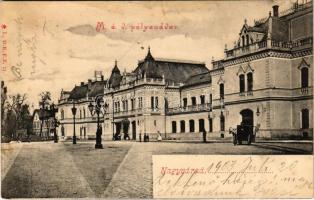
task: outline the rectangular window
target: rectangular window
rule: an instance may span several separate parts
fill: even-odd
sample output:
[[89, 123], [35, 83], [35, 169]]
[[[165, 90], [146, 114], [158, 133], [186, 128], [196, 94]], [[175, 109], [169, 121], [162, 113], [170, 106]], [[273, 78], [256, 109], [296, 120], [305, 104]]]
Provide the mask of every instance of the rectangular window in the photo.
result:
[[192, 97], [191, 99], [192, 103], [192, 106], [196, 106], [196, 97]]
[[242, 73], [239, 77], [239, 83], [240, 93], [243, 93], [245, 90], [245, 78], [243, 74]]
[[139, 103], [141, 109], [143, 106], [143, 98], [141, 96], [139, 99], [140, 102]]
[[183, 119], [181, 122], [180, 120], [180, 125], [181, 133], [184, 133], [185, 131], [185, 122]]
[[183, 98], [183, 106], [184, 108], [187, 107], [187, 98]]
[[247, 91], [253, 91], [253, 74], [252, 73], [248, 73], [247, 76], [247, 82], [248, 86], [247, 87]]
[[138, 107], [141, 108], [142, 108], [142, 97], [139, 97], [138, 100]]
[[224, 99], [224, 84], [220, 84], [219, 86], [220, 88], [220, 99]]
[[134, 110], [134, 99], [131, 99], [131, 110]]
[[154, 109], [154, 97], [152, 95], [151, 100], [151, 109]]
[[220, 122], [221, 128], [220, 126], [221, 130], [221, 131], [225, 131], [225, 119], [224, 115], [221, 115], [220, 118]]
[[189, 122], [190, 132], [194, 132], [195, 130], [194, 120], [189, 120]]
[[201, 104], [205, 104], [205, 97], [206, 96], [202, 95], [200, 97]]
[[305, 67], [301, 69], [301, 87], [303, 88], [307, 88], [309, 84], [308, 81], [309, 83], [308, 79], [309, 81], [308, 72], [308, 68]]
[[158, 108], [158, 97], [155, 97], [155, 108]]
[[177, 132], [176, 128], [177, 129], [176, 125], [176, 121], [172, 121], [172, 133], [176, 133]]

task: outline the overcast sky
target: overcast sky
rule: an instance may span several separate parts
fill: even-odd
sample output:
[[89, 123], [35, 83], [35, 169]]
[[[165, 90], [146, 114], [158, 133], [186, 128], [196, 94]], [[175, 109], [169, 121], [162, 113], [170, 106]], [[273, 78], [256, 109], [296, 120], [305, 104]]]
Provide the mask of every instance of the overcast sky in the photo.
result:
[[[6, 2], [1, 4], [0, 23], [6, 24], [8, 33], [2, 40], [8, 40], [8, 62], [6, 66], [6, 71], [1, 71], [1, 79], [5, 80], [9, 94], [22, 93], [27, 93], [29, 103], [38, 108], [38, 94], [42, 91], [51, 91], [55, 103], [59, 96], [61, 89], [70, 90], [81, 82], [93, 77], [93, 70], [102, 70], [106, 79], [109, 77], [115, 59], [117, 59], [120, 70], [132, 71], [137, 66], [137, 62], [145, 57], [148, 45], [150, 46], [153, 57], [200, 61], [206, 63], [207, 67], [211, 69], [211, 58], [218, 59], [223, 57], [224, 44], [230, 49], [238, 38], [239, 32], [246, 18], [249, 25], [253, 25], [254, 21], [267, 16], [273, 5], [278, 4], [280, 11], [289, 7], [293, 1], [262, 0], [264, 1], [218, 1], [184, 2], [69, 2]], [[141, 30], [122, 30], [121, 26], [125, 24], [142, 25], [161, 25], [161, 23], [176, 26], [176, 29], [169, 30], [149, 30], [145, 32]], [[96, 31], [97, 22], [103, 22], [107, 29], [100, 32]], [[20, 74], [21, 78], [18, 80], [16, 75]], [[116, 29], [109, 29], [114, 24]]]

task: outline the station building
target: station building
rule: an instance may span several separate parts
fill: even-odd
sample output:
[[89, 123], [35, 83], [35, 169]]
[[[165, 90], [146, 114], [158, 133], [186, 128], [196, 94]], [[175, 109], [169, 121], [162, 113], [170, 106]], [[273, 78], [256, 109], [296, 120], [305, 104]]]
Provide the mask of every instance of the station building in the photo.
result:
[[[105, 107], [103, 121], [103, 139], [110, 140], [116, 135], [133, 140], [137, 140], [145, 134], [149, 135], [150, 139], [155, 140], [159, 134], [165, 139], [188, 140], [202, 140], [201, 132], [206, 131], [208, 138], [227, 138], [232, 136], [229, 132], [229, 128], [234, 128], [241, 123], [258, 129], [257, 137], [272, 139], [288, 138], [293, 139], [305, 139], [313, 137], [313, 33], [313, 18], [312, 1], [306, 1], [301, 4], [296, 3], [292, 8], [279, 13], [279, 6], [275, 5], [272, 10], [264, 19], [258, 20], [250, 26], [245, 19], [243, 26], [239, 28], [239, 36], [230, 49], [226, 47], [224, 51], [225, 57], [218, 60], [212, 60], [211, 70], [204, 63], [191, 61], [155, 58], [150, 49], [144, 59], [139, 61], [133, 72], [121, 72], [116, 61], [113, 67], [109, 79], [100, 81], [103, 86], [97, 93], [102, 95]], [[82, 127], [92, 124], [95, 130], [88, 129], [89, 134], [95, 135], [96, 129], [95, 121], [82, 122]], [[60, 102], [60, 106], [66, 105], [72, 94], [64, 94], [69, 96]], [[84, 111], [92, 98], [81, 104]], [[81, 96], [85, 98], [90, 97], [87, 92]], [[72, 122], [68, 121], [69, 130]], [[83, 83], [80, 87], [85, 87]], [[75, 93], [73, 89], [70, 93]]]

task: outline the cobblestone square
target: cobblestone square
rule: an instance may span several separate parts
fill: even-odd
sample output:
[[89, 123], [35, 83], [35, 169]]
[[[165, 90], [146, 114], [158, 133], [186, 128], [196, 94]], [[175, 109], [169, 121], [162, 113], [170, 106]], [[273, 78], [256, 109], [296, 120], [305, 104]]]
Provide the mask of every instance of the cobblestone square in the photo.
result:
[[207, 154], [211, 155], [224, 154], [234, 155], [243, 154], [261, 155], [264, 154], [312, 154], [313, 147], [311, 143], [283, 142], [256, 143], [250, 146], [246, 145], [238, 146], [234, 146], [230, 143], [198, 143], [154, 142], [147, 143], [131, 142], [104, 142], [104, 149], [94, 149], [94, 142], [90, 141], [79, 141], [77, 145], [73, 145], [69, 142], [61, 142], [57, 144], [50, 142], [26, 143], [2, 144], [1, 147], [2, 197], [5, 198], [54, 198], [58, 197], [67, 198], [71, 197], [80, 198], [84, 197], [121, 198], [152, 198], [152, 155], [171, 154]]

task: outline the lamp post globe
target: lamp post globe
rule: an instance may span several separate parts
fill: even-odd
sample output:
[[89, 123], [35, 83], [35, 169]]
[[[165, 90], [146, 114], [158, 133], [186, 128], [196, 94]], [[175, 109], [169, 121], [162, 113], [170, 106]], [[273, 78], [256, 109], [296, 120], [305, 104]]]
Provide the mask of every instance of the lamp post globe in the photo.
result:
[[75, 121], [75, 117], [77, 109], [75, 106], [75, 104], [73, 101], [73, 106], [71, 110], [73, 115], [73, 128], [74, 126], [73, 131], [73, 139], [72, 140], [73, 144], [76, 144], [76, 135], [75, 124], [76, 126]]
[[97, 116], [97, 124], [96, 137], [96, 141], [95, 148], [98, 149], [103, 149], [102, 141], [101, 137], [102, 133], [102, 128], [100, 124], [100, 116], [101, 112], [104, 116], [104, 114], [101, 109], [103, 108], [104, 109], [104, 113], [105, 111], [106, 113], [107, 105], [106, 103], [103, 107], [102, 104], [102, 102], [100, 98], [96, 98], [96, 103], [94, 106], [91, 102], [88, 106], [88, 108], [92, 116], [96, 114]]

